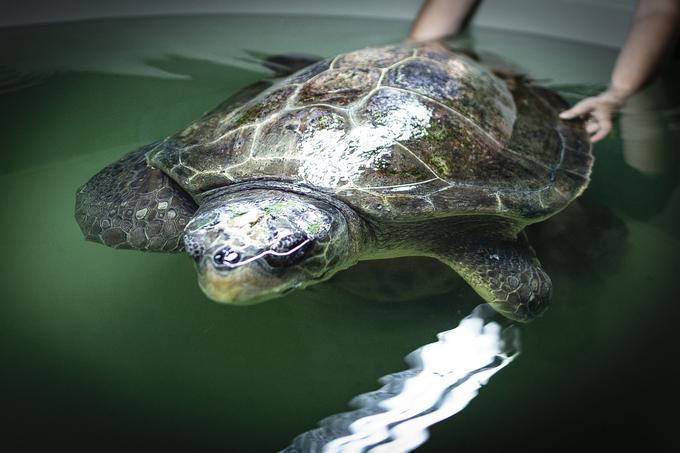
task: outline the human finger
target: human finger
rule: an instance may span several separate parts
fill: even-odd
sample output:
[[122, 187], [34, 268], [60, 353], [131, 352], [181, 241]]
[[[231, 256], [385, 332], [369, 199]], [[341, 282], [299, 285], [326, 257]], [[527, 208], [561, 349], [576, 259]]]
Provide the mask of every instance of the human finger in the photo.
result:
[[572, 119], [583, 115], [588, 113], [593, 110], [594, 106], [593, 99], [589, 98], [579, 102], [569, 109], [564, 111], [559, 114], [560, 118], [565, 119]]
[[591, 135], [591, 142], [595, 143], [595, 142], [599, 141], [605, 137], [611, 130], [612, 126], [611, 117], [611, 111], [604, 109], [595, 109], [591, 114], [593, 121], [597, 123], [598, 127], [597, 131]]
[[599, 129], [596, 133], [591, 136], [591, 142], [594, 143], [598, 142], [604, 138], [609, 134], [612, 129], [612, 122], [609, 120], [599, 123]]
[[591, 118], [586, 123], [585, 127], [588, 134], [591, 135], [596, 132], [600, 129], [600, 127], [597, 121]]

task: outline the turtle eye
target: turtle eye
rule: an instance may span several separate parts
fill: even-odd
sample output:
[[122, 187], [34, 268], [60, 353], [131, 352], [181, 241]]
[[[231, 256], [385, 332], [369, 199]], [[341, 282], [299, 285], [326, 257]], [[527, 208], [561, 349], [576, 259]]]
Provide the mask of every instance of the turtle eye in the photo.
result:
[[218, 266], [227, 266], [234, 265], [239, 262], [240, 258], [240, 254], [237, 252], [227, 248], [224, 248], [216, 253], [213, 257], [214, 263]]
[[271, 248], [271, 254], [266, 255], [265, 259], [270, 266], [275, 267], [281, 267], [290, 266], [297, 263], [303, 259], [311, 247], [311, 240], [306, 234], [298, 232], [284, 237], [277, 241]]

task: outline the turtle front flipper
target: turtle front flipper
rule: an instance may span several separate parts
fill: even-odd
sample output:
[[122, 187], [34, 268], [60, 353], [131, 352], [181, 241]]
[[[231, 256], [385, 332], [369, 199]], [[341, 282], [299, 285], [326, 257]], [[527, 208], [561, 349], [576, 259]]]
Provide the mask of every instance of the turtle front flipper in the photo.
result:
[[437, 252], [437, 257], [451, 267], [466, 280], [469, 285], [497, 311], [510, 319], [527, 323], [543, 312], [548, 306], [551, 296], [552, 284], [533, 251], [522, 232], [517, 239], [480, 237], [468, 238], [452, 247], [450, 245]]
[[75, 217], [86, 239], [116, 248], [169, 252], [181, 251], [183, 247], [182, 238], [184, 228], [197, 209], [196, 205], [192, 198], [164, 173], [147, 165], [146, 153], [158, 143], [154, 143], [138, 149], [106, 167], [94, 176], [77, 191]]

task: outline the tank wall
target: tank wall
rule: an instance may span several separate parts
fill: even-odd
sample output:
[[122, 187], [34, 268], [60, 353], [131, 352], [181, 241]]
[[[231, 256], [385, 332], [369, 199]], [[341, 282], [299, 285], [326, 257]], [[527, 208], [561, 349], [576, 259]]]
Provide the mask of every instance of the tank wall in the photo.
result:
[[[0, 27], [35, 23], [54, 22], [109, 17], [172, 14], [232, 13], [337, 15], [399, 19], [410, 21], [415, 15], [421, 4], [421, 0], [288, 0], [196, 0], [189, 2], [182, 0], [148, 0], [141, 2], [137, 0], [63, 0], [58, 2], [43, 0], [24, 0], [20, 1], [0, 0]], [[474, 21], [475, 25], [520, 31], [617, 47], [621, 46], [626, 35], [635, 0], [486, 0], [481, 5]]]

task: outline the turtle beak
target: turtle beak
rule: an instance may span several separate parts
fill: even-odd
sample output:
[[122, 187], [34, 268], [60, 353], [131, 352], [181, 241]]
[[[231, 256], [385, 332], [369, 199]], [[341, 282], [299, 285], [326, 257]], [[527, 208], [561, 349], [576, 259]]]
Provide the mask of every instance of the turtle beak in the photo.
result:
[[257, 263], [226, 270], [222, 269], [218, 270], [206, 260], [197, 261], [198, 282], [200, 287], [207, 297], [214, 301], [232, 305], [250, 305], [259, 303], [278, 296], [290, 287], [290, 282], [259, 271]]

